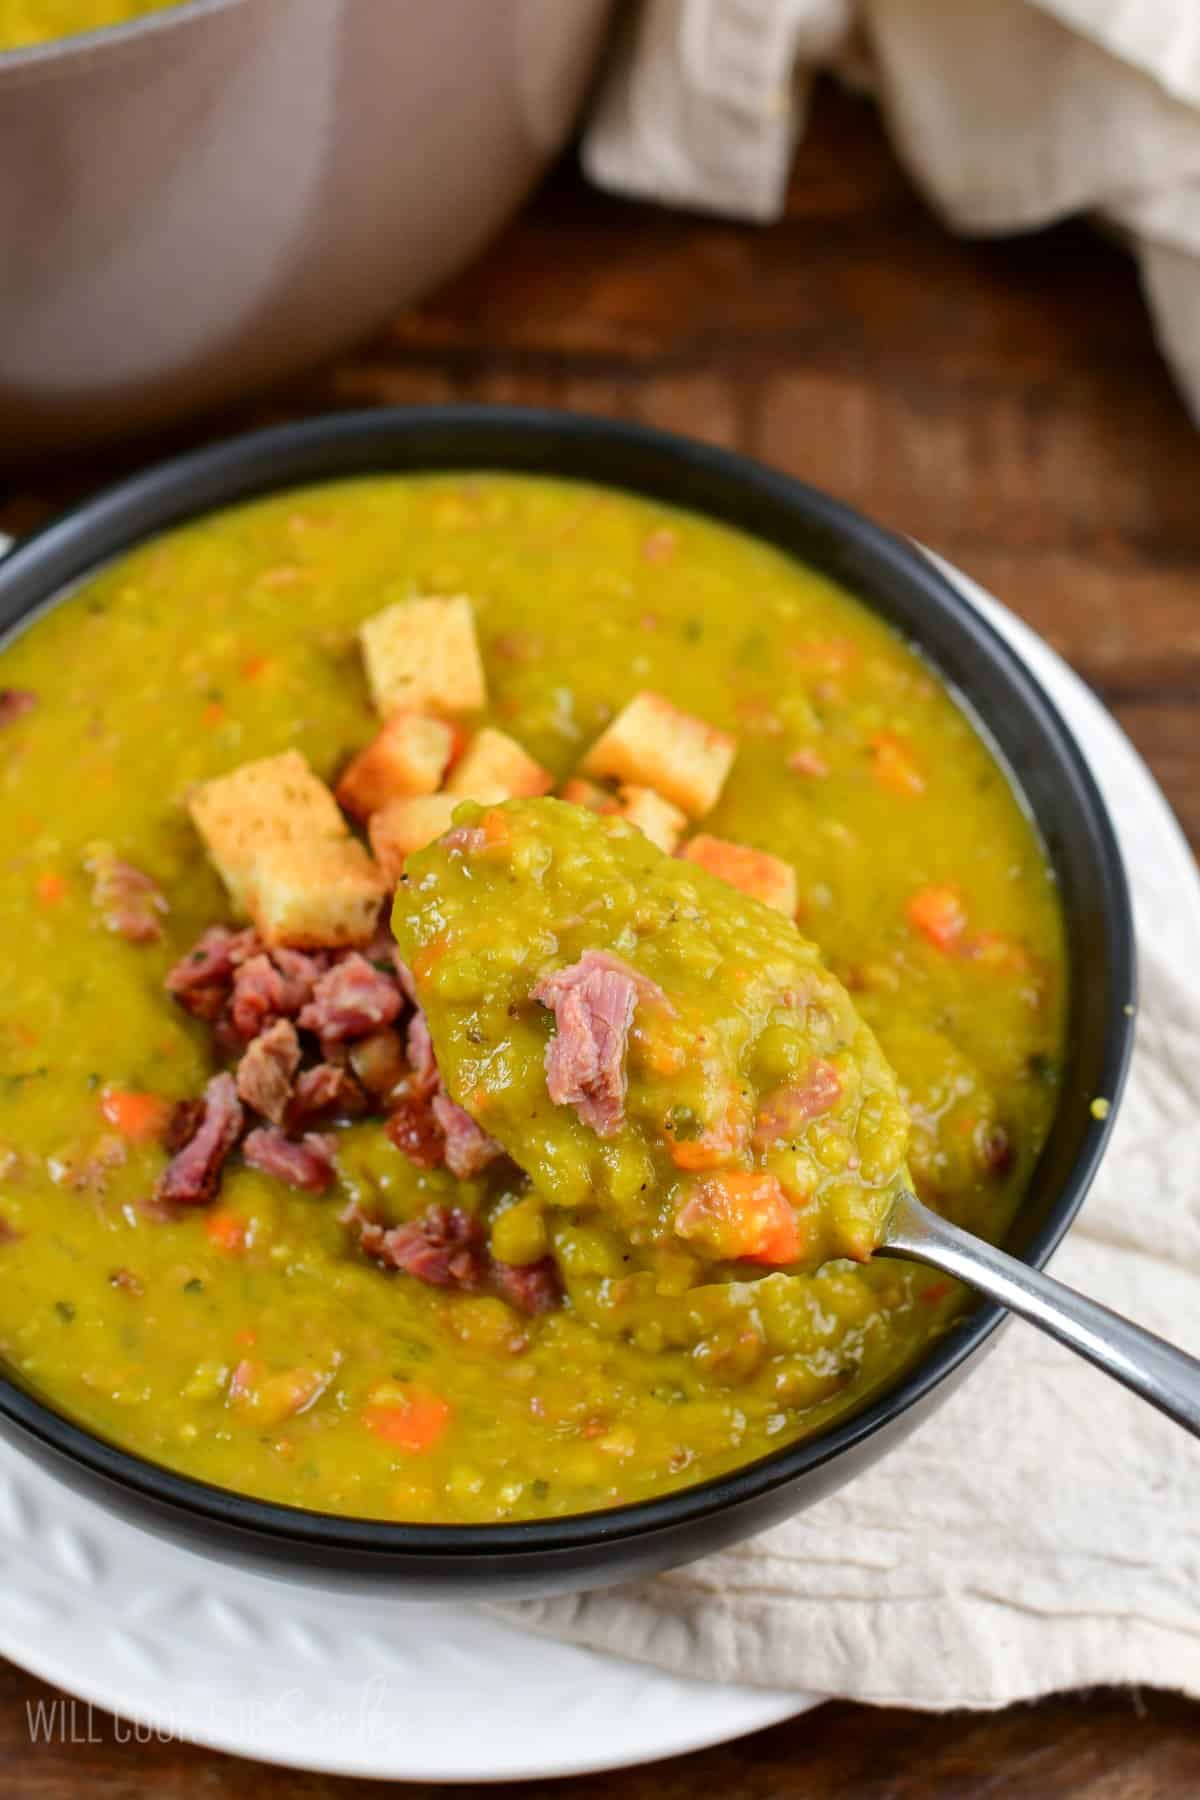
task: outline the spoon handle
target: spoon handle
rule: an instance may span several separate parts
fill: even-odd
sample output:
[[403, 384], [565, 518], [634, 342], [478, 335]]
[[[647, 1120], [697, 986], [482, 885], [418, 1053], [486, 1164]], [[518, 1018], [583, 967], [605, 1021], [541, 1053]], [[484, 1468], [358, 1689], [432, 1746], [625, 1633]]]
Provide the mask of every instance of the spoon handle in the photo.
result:
[[925, 1263], [958, 1278], [1041, 1329], [1094, 1364], [1200, 1438], [1200, 1361], [1146, 1330], [937, 1216], [907, 1192], [897, 1202], [886, 1240], [877, 1253]]

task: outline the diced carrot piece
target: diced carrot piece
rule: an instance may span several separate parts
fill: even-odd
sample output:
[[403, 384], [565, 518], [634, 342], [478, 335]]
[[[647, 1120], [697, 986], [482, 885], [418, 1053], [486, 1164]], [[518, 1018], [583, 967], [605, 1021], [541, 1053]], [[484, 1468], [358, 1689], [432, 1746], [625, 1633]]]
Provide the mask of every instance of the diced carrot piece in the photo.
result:
[[149, 1092], [106, 1088], [101, 1095], [100, 1109], [105, 1120], [123, 1136], [135, 1142], [150, 1142], [161, 1138], [165, 1133], [172, 1111], [171, 1104], [160, 1096]]
[[256, 681], [265, 675], [273, 665], [273, 659], [263, 654], [257, 654], [249, 657], [242, 663], [240, 673], [245, 680]]
[[963, 954], [972, 960], [1004, 972], [1016, 974], [1027, 972], [1031, 964], [1030, 954], [1023, 945], [1002, 933], [987, 930], [973, 933], [961, 946]]
[[858, 647], [851, 639], [836, 637], [797, 639], [789, 647], [789, 656], [803, 669], [824, 677], [831, 677], [845, 673], [855, 665], [860, 657]]
[[251, 1327], [244, 1327], [235, 1332], [234, 1343], [243, 1348], [252, 1347], [257, 1343], [257, 1331]]
[[874, 777], [887, 792], [902, 795], [915, 795], [924, 791], [925, 781], [912, 748], [905, 741], [894, 734], [885, 731], [875, 733], [870, 740]]
[[676, 1214], [674, 1225], [677, 1235], [700, 1244], [721, 1260], [748, 1260], [784, 1267], [799, 1258], [801, 1241], [795, 1214], [776, 1175], [765, 1172], [724, 1171], [704, 1177]]
[[933, 884], [916, 891], [909, 899], [905, 910], [909, 921], [937, 950], [947, 953], [959, 947], [967, 922], [966, 912], [959, 890], [951, 884]]
[[58, 906], [67, 895], [67, 884], [65, 878], [56, 871], [46, 871], [38, 878], [35, 891], [39, 904], [49, 907]]
[[230, 1401], [234, 1403], [242, 1402], [249, 1398], [257, 1381], [261, 1378], [263, 1372], [262, 1365], [256, 1361], [244, 1357], [233, 1369], [228, 1386], [228, 1396]]
[[452, 1410], [448, 1402], [431, 1390], [415, 1387], [406, 1392], [399, 1400], [383, 1404], [368, 1404], [362, 1415], [365, 1426], [372, 1434], [401, 1449], [415, 1453], [430, 1450], [444, 1434], [452, 1419]]
[[229, 1401], [242, 1413], [254, 1418], [259, 1424], [274, 1425], [307, 1410], [328, 1387], [332, 1378], [332, 1373], [303, 1366], [269, 1375], [260, 1362], [244, 1359], [234, 1368], [228, 1390]]
[[205, 1218], [204, 1227], [206, 1236], [216, 1249], [227, 1255], [237, 1255], [245, 1249], [247, 1238], [246, 1221], [234, 1213], [219, 1210], [208, 1213]]
[[644, 560], [650, 563], [662, 563], [670, 560], [675, 554], [678, 547], [678, 535], [672, 528], [664, 525], [651, 529], [642, 541], [642, 555]]
[[745, 1118], [732, 1106], [715, 1125], [695, 1138], [674, 1140], [670, 1148], [671, 1158], [677, 1168], [688, 1171], [702, 1171], [722, 1168], [735, 1159], [745, 1147], [748, 1134]]
[[808, 747], [801, 747], [788, 757], [787, 766], [790, 771], [814, 779], [826, 778], [829, 772], [828, 765], [818, 752]]
[[492, 809], [484, 814], [480, 824], [486, 841], [489, 846], [496, 847], [506, 844], [510, 837], [510, 826], [507, 817], [500, 810]]
[[205, 706], [202, 712], [202, 723], [209, 728], [214, 728], [224, 722], [227, 716], [227, 709], [220, 701], [210, 701]]

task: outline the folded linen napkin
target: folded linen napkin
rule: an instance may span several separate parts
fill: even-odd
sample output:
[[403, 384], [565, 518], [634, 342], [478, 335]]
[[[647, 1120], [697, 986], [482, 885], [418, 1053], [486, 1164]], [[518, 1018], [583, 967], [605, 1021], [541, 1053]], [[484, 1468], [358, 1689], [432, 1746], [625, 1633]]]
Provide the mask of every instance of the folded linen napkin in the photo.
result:
[[[1016, 1321], [963, 1387], [905, 1443], [841, 1492], [750, 1542], [638, 1585], [509, 1609], [532, 1629], [699, 1677], [930, 1709], [993, 1708], [1058, 1690], [1101, 1684], [1139, 1683], [1200, 1693], [1200, 1444], [1147, 1406], [1026, 1325]], [[1108, 1154], [1080, 1219], [1053, 1263], [1058, 1276], [1200, 1355], [1200, 892], [1176, 828], [1133, 759], [1087, 742], [1120, 833], [1134, 889], [1142, 988], [1134, 1066]]]
[[647, 0], [627, 21], [584, 138], [584, 167], [597, 183], [623, 192], [764, 221], [779, 215], [813, 76], [824, 65], [874, 88], [898, 154], [927, 198], [951, 227], [977, 234], [1030, 229], [1085, 209], [1124, 235], [1136, 255], [1163, 351], [1200, 423], [1200, 9], [1193, 0], [974, 0], [966, 7], [935, 0]]

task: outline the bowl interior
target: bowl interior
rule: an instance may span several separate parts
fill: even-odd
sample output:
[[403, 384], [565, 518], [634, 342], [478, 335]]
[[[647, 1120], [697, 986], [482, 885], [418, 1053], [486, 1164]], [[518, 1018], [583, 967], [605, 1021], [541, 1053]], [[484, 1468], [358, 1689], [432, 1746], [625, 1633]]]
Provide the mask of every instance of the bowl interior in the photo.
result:
[[[1067, 928], [1070, 996], [1068, 1042], [1056, 1118], [1010, 1239], [1010, 1247], [1033, 1263], [1043, 1262], [1066, 1230], [1086, 1193], [1116, 1112], [1131, 1043], [1135, 979], [1131, 908], [1119, 851], [1100, 794], [1068, 729], [1022, 660], [921, 552], [811, 488], [736, 456], [644, 428], [577, 416], [506, 409], [457, 408], [342, 415], [253, 435], [163, 464], [84, 505], [37, 533], [0, 566], [0, 633], [16, 626], [102, 563], [145, 537], [196, 515], [280, 488], [372, 472], [491, 468], [547, 474], [613, 485], [698, 511], [758, 536], [835, 579], [889, 621], [921, 650], [988, 741], [1042, 835], [1057, 879]], [[0, 1381], [0, 1411], [111, 1477], [211, 1515], [236, 1511], [257, 1529], [398, 1548], [577, 1543], [590, 1527], [598, 1537], [647, 1528], [789, 1480], [868, 1437], [949, 1375], [1000, 1321], [1000, 1309], [982, 1302], [911, 1371], [845, 1421], [727, 1476], [638, 1506], [532, 1525], [414, 1527], [330, 1518], [225, 1494], [98, 1443], [14, 1385]], [[1088, 1104], [1097, 1095], [1111, 1102], [1107, 1118], [1093, 1119]]]

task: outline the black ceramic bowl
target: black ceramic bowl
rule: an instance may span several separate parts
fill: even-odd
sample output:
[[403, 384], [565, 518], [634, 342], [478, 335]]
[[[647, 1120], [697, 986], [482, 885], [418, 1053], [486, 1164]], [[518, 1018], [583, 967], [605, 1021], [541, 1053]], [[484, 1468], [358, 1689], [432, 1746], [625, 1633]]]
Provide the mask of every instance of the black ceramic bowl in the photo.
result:
[[[17, 626], [89, 571], [148, 536], [198, 514], [288, 486], [371, 472], [449, 469], [541, 472], [618, 486], [699, 511], [763, 538], [842, 583], [918, 645], [997, 749], [1040, 830], [1057, 874], [1067, 926], [1072, 997], [1062, 1102], [1009, 1246], [1033, 1265], [1043, 1264], [1073, 1220], [1093, 1176], [1113, 1119], [1093, 1120], [1087, 1102], [1094, 1094], [1119, 1097], [1130, 1047], [1135, 974], [1130, 902], [1114, 832], [1079, 747], [1029, 669], [919, 551], [817, 491], [739, 457], [633, 425], [547, 412], [463, 408], [342, 415], [255, 434], [169, 462], [118, 486], [46, 527], [0, 562], [0, 630]], [[969, 1371], [1002, 1320], [997, 1306], [980, 1303], [908, 1374], [850, 1418], [725, 1476], [650, 1502], [559, 1520], [474, 1527], [406, 1525], [322, 1515], [248, 1498], [169, 1472], [83, 1430], [15, 1381], [0, 1378], [0, 1421], [17, 1442], [115, 1511], [215, 1555], [290, 1566], [322, 1581], [384, 1581], [398, 1593], [512, 1596], [603, 1585], [686, 1561], [754, 1532], [833, 1491], [881, 1456], [925, 1417]]]

